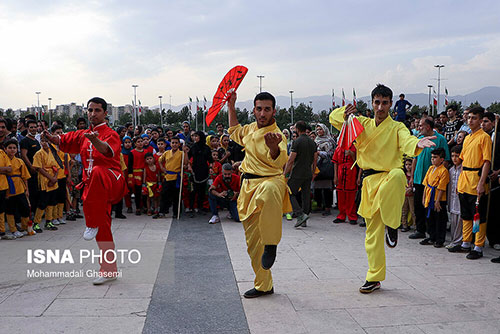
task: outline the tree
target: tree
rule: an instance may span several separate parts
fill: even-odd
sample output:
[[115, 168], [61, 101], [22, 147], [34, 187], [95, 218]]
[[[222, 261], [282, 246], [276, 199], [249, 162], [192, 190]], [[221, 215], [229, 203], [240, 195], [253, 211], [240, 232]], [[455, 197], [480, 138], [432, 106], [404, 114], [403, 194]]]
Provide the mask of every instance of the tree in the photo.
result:
[[366, 113], [369, 108], [368, 109], [368, 104], [366, 103], [362, 100], [357, 100], [357, 107], [356, 107], [358, 111], [361, 115], [366, 115]]
[[119, 115], [117, 123], [119, 123], [116, 125], [125, 125], [127, 123], [132, 123], [132, 115], [130, 113], [126, 112], [125, 112], [120, 115]]
[[493, 102], [487, 109], [487, 110], [496, 114], [500, 114], [500, 102]]
[[470, 109], [471, 108], [477, 107], [481, 107], [480, 103], [476, 100], [476, 101], [470, 104], [468, 108]]

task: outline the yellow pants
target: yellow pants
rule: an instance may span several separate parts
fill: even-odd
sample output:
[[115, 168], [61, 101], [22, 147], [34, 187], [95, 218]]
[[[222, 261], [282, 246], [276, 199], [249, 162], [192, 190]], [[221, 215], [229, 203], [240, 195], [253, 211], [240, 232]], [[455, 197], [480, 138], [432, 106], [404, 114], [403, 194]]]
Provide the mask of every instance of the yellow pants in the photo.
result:
[[5, 233], [5, 213], [3, 212], [1, 213], [0, 214], [0, 233]]
[[397, 229], [401, 223], [401, 217], [405, 191], [406, 179], [404, 172], [400, 169], [394, 169], [387, 173], [380, 173], [372, 175], [364, 179], [363, 183], [361, 204], [358, 213], [365, 218], [367, 226], [366, 232], [365, 245], [368, 261], [369, 269], [366, 276], [366, 281], [383, 281], [385, 278], [386, 270], [385, 251], [384, 247], [385, 241], [385, 226]]
[[64, 204], [65, 203], [58, 203], [55, 208], [53, 216], [54, 216], [53, 219], [57, 219], [55, 218], [61, 219], [63, 218]]
[[244, 228], [247, 245], [247, 251], [250, 257], [253, 270], [256, 276], [254, 283], [255, 288], [260, 291], [269, 291], [273, 286], [271, 271], [262, 269], [261, 260], [265, 245], [278, 245], [281, 239], [282, 229], [282, 217], [284, 210], [291, 210], [289, 200], [286, 183], [283, 176], [274, 177], [258, 179], [243, 180], [240, 194], [238, 198], [238, 212]]
[[[478, 226], [480, 227], [479, 232], [475, 233], [475, 245], [479, 247], [484, 247], [485, 243], [486, 236], [487, 224], [486, 223], [482, 223]], [[472, 240], [473, 221], [469, 220], [463, 220], [463, 242], [469, 242], [469, 244]]]

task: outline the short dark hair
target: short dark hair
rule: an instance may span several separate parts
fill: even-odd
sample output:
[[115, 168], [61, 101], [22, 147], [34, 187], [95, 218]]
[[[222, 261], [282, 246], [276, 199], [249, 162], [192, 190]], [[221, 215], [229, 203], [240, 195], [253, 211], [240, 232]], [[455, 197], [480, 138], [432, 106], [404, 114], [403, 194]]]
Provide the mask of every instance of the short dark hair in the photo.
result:
[[449, 110], [450, 109], [456, 112], [457, 110], [458, 112], [458, 108], [457, 105], [453, 104], [450, 105], [446, 107], [448, 108], [445, 109]]
[[433, 120], [431, 118], [427, 117], [425, 118], [424, 119], [424, 123], [430, 126], [432, 130], [434, 128], [435, 124]]
[[271, 94], [267, 92], [262, 92], [258, 94], [257, 94], [254, 99], [254, 106], [256, 105], [256, 101], [271, 101], [273, 109], [275, 109], [276, 103], [275, 97]]
[[225, 170], [231, 170], [232, 172], [232, 168], [233, 169], [231, 164], [229, 163], [225, 163], [222, 165], [222, 169]]
[[175, 140], [179, 141], [180, 143], [180, 137], [176, 136], [173, 136], [170, 140], [170, 141]]
[[220, 126], [219, 125], [224, 127], [224, 124], [219, 122], [219, 123], [216, 124], [216, 127]]
[[402, 93], [398, 96], [404, 98], [405, 98], [405, 94]]
[[136, 137], [133, 137], [132, 141], [134, 144], [138, 141], [136, 140], [143, 140], [143, 138], [139, 136], [135, 136]]
[[491, 122], [495, 122], [495, 117], [494, 113], [487, 111], [485, 113], [484, 111], [483, 118], [487, 117], [485, 118], [488, 118]]
[[87, 121], [84, 117], [80, 117], [76, 120], [76, 124], [77, 126], [80, 122], [84, 122], [86, 126], [87, 122]]
[[149, 152], [147, 152], [144, 157], [145, 161], [148, 157], [153, 157], [154, 159], [153, 153]]
[[26, 123], [25, 125], [28, 129], [29, 127], [29, 125], [34, 123], [37, 127], [38, 125], [38, 123], [34, 120], [30, 118], [31, 119], [26, 120]]
[[0, 123], [4, 123], [5, 127], [8, 128], [8, 123], [6, 119], [0, 117]]
[[297, 131], [298, 130], [300, 132], [306, 132], [307, 125], [304, 121], [300, 120], [302, 121], [298, 121], [295, 125]]
[[447, 113], [446, 111], [443, 111], [439, 113], [439, 116], [443, 115], [444, 116], [447, 118], [448, 118]]
[[157, 143], [162, 142], [166, 144], [166, 141], [164, 137], [160, 137], [159, 139], [158, 137]]
[[462, 145], [456, 145], [452, 147], [451, 150], [450, 154], [453, 153], [455, 153], [460, 154], [462, 150]]
[[372, 101], [373, 100], [375, 96], [388, 97], [389, 97], [392, 102], [393, 94], [392, 90], [388, 87], [384, 85], [379, 83], [372, 91], [371, 94]]
[[63, 129], [64, 131], [64, 124], [61, 120], [57, 119], [52, 122], [54, 122], [60, 126], [62, 130]]
[[107, 103], [103, 98], [97, 97], [92, 97], [87, 103], [87, 107], [92, 102], [97, 104], [101, 104], [103, 111], [107, 112]]
[[35, 115], [31, 114], [29, 114], [25, 116], [25, 119], [30, 119], [34, 121], [36, 121], [36, 119]]
[[16, 145], [16, 149], [17, 148], [19, 144], [17, 140], [15, 138], [11, 138], [7, 140], [3, 143], [3, 145], [5, 148], [9, 147], [7, 146], [12, 144]]
[[63, 128], [58, 124], [54, 124], [51, 128], [50, 130], [53, 134], [56, 131], [60, 129], [62, 130]]
[[445, 155], [445, 150], [442, 148], [437, 148], [432, 151], [431, 152], [432, 155], [437, 155], [442, 158], [445, 158], [446, 154]]
[[481, 120], [484, 116], [485, 109], [483, 107], [477, 106], [478, 107], [474, 107], [469, 110], [469, 113], [472, 114], [478, 115], [480, 119], [481, 117]]

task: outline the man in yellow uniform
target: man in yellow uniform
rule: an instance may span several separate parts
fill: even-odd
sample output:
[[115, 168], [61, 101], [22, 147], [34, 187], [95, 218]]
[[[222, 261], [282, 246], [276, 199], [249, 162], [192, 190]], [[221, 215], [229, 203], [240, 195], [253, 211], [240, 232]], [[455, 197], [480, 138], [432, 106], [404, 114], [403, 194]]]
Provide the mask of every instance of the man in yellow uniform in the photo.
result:
[[[468, 252], [466, 258], [472, 260], [481, 258], [484, 255], [482, 251], [485, 243], [486, 231], [487, 196], [486, 181], [490, 170], [492, 149], [491, 139], [489, 135], [481, 129], [481, 124], [485, 110], [481, 107], [470, 108], [468, 123], [472, 134], [466, 136], [460, 156], [462, 160], [462, 172], [459, 177], [457, 185], [457, 190], [459, 194], [461, 217], [463, 220], [463, 239], [462, 244], [449, 249], [450, 252]], [[478, 209], [480, 216], [480, 220], [479, 231], [476, 232], [474, 249], [471, 249], [472, 236], [473, 230], [473, 220], [477, 201], [479, 202]]]
[[[375, 113], [374, 119], [360, 116], [358, 119], [365, 129], [356, 139], [357, 163], [363, 170], [363, 183], [361, 201], [358, 213], [365, 218], [367, 226], [365, 244], [369, 267], [365, 283], [360, 289], [360, 293], [369, 293], [380, 288], [380, 281], [384, 280], [386, 269], [384, 243], [384, 230], [387, 225], [386, 242], [390, 248], [395, 247], [397, 243], [397, 229], [400, 224], [405, 192], [406, 178], [402, 168], [403, 154], [410, 156], [417, 156], [426, 147], [430, 147], [436, 145], [430, 140], [436, 137], [426, 137], [419, 140], [411, 134], [403, 123], [394, 121], [389, 117], [389, 111], [392, 105], [392, 90], [384, 85], [378, 84], [371, 94], [372, 100], [372, 106]], [[351, 105], [336, 109], [330, 115], [330, 123], [335, 127], [340, 130], [345, 117], [355, 112], [356, 108]]]
[[237, 120], [235, 107], [236, 93], [233, 93], [228, 102], [229, 130], [230, 138], [238, 144], [244, 146], [246, 154], [240, 168], [242, 175], [242, 185], [237, 202], [239, 216], [245, 230], [247, 249], [255, 275], [254, 288], [245, 292], [244, 298], [252, 298], [274, 293], [272, 278], [270, 269], [275, 260], [277, 246], [281, 239], [282, 225], [282, 213], [291, 211], [286, 182], [283, 171], [288, 158], [287, 154], [286, 141], [282, 140], [283, 136], [274, 119], [276, 113], [275, 104], [275, 98], [267, 92], [261, 92], [254, 99], [254, 114], [256, 121], [242, 127]]

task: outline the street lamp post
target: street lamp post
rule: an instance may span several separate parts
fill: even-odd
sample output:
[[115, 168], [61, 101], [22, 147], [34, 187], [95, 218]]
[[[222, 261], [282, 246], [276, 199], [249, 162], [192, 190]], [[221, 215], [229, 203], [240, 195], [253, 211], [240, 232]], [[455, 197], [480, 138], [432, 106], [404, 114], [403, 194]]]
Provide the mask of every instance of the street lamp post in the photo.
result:
[[262, 79], [265, 77], [262, 75], [257, 75], [257, 76], [259, 79], [259, 92], [262, 92]]
[[35, 92], [37, 95], [37, 102], [38, 100], [37, 104], [38, 118], [40, 120], [41, 120], [41, 116], [40, 105], [39, 97], [41, 93], [42, 92]]
[[139, 124], [138, 121], [137, 109], [136, 94], [136, 87], [137, 89], [138, 85], [132, 85], [132, 86], [134, 90], [134, 115], [133, 120], [134, 124], [134, 128]]
[[51, 103], [52, 98], [50, 97], [49, 96], [48, 101], [49, 121], [49, 125], [53, 124], [52, 123], [52, 118]]
[[309, 101], [309, 104], [312, 112], [313, 108], [312, 105], [313, 101]]
[[440, 101], [440, 70], [442, 67], [446, 67], [443, 65], [434, 65], [434, 67], [438, 68], [438, 80], [437, 78], [438, 84], [438, 102], [436, 114], [436, 117], [438, 113], [439, 115]]
[[290, 110], [291, 108], [291, 123], [293, 126], [294, 122], [294, 118], [293, 101], [293, 92], [295, 91], [291, 90], [288, 92], [290, 93], [291, 103]]
[[162, 95], [158, 96], [160, 103], [160, 121], [162, 129], [163, 129], [163, 116], [162, 101], [162, 96], [160, 96]]
[[431, 115], [433, 114], [432, 110], [431, 97], [431, 90], [433, 86], [434, 85], [427, 85], [428, 89], [429, 87], [428, 96], [428, 100], [429, 110], [429, 114]]

